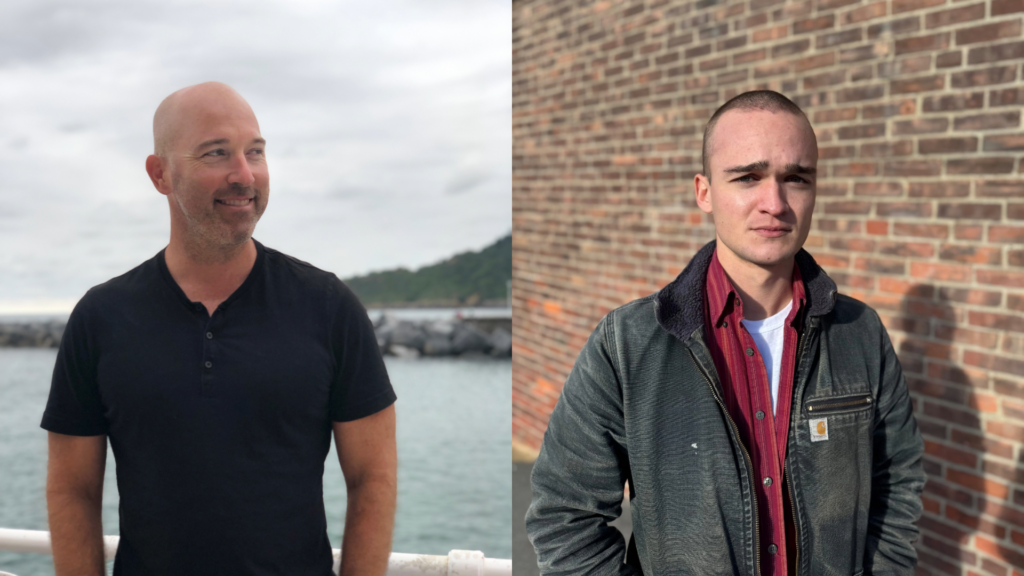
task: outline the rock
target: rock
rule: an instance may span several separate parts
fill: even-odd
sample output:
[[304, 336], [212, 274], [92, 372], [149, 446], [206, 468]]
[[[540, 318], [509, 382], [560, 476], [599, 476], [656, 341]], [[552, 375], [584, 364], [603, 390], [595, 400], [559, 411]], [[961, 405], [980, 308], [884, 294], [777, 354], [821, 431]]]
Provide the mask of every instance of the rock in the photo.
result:
[[392, 344], [389, 349], [392, 354], [400, 358], [409, 358], [414, 359], [420, 356], [419, 350], [405, 346]]
[[488, 352], [491, 346], [486, 334], [473, 327], [466, 324], [461, 323], [455, 325], [452, 337], [452, 353], [460, 355], [471, 353], [484, 353]]
[[418, 351], [422, 351], [426, 338], [426, 332], [422, 327], [410, 321], [400, 321], [390, 333], [388, 340], [389, 347], [392, 348], [399, 346], [416, 349]]
[[452, 354], [452, 343], [450, 338], [446, 335], [434, 333], [428, 333], [423, 346], [423, 354], [430, 356], [445, 356]]
[[491, 348], [490, 355], [497, 357], [511, 357], [512, 351], [512, 334], [507, 330], [501, 327], [497, 327], [491, 334], [489, 338]]

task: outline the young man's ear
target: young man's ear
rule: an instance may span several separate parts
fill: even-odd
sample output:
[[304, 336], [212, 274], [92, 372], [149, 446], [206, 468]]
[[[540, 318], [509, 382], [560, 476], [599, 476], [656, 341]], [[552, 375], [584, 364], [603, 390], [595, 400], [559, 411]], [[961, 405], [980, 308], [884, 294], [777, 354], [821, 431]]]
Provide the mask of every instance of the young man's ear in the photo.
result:
[[704, 174], [697, 174], [694, 181], [695, 187], [695, 195], [697, 206], [705, 213], [712, 214], [713, 208], [710, 193], [710, 181]]

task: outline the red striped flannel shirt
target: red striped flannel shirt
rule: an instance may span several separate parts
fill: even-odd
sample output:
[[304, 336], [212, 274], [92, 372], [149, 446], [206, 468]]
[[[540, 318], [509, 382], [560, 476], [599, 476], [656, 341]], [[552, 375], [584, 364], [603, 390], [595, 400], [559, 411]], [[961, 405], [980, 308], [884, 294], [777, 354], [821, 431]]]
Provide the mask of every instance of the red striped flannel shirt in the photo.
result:
[[796, 352], [805, 298], [804, 286], [798, 268], [794, 263], [792, 281], [793, 305], [784, 325], [784, 343], [780, 369], [777, 403], [774, 419], [771, 400], [770, 378], [755, 342], [740, 322], [743, 318], [742, 301], [719, 262], [716, 249], [708, 270], [705, 294], [705, 324], [708, 345], [721, 382], [724, 402], [750, 455], [754, 471], [760, 481], [756, 484], [761, 570], [762, 576], [782, 576], [795, 572], [795, 543], [792, 511], [787, 487], [784, 483], [784, 460], [788, 432]]

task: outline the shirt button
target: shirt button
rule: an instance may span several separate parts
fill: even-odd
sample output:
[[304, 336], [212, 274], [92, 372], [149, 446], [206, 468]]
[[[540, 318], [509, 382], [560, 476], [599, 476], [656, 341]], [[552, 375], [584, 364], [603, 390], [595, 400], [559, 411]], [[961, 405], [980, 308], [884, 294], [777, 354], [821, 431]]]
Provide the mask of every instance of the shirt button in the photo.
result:
[[773, 481], [771, 477], [765, 477], [763, 481], [764, 486], [769, 487], [772, 485]]
[[210, 361], [206, 361], [205, 363], [205, 367], [207, 368], [211, 368], [212, 366], [212, 362]]
[[777, 550], [777, 546], [775, 544], [771, 544], [768, 548], [768, 552], [773, 555], [776, 554]]
[[212, 339], [213, 337], [213, 336], [212, 332], [207, 332], [206, 334], [206, 338], [208, 339]]
[[764, 418], [765, 414], [763, 411], [757, 411], [755, 415], [755, 416], [758, 420], [762, 420]]
[[722, 326], [726, 328], [728, 327], [728, 323], [727, 321], [723, 321]]
[[746, 353], [748, 356], [752, 356], [753, 354], [753, 350], [752, 348], [748, 348], [746, 349]]

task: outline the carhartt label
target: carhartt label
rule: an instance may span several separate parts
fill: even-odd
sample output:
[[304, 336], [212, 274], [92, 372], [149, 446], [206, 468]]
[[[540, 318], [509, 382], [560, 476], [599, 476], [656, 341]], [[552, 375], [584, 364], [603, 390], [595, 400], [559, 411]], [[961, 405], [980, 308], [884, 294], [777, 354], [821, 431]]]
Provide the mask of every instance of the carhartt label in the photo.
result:
[[813, 419], [809, 421], [812, 442], [825, 441], [829, 439], [828, 437], [827, 418], [820, 419]]

